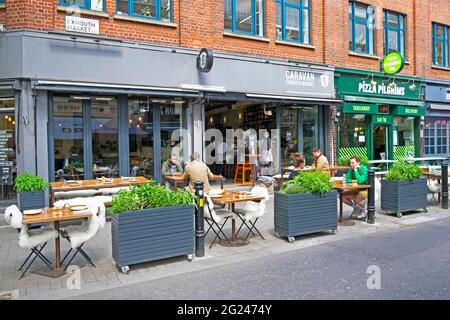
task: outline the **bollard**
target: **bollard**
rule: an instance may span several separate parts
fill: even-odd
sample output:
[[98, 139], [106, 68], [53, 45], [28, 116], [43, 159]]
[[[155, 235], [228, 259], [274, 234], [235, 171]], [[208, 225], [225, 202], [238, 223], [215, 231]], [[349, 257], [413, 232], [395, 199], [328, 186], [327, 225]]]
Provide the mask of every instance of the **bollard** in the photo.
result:
[[204, 218], [204, 183], [197, 180], [194, 184], [195, 190], [195, 194], [198, 198], [198, 200], [195, 218], [195, 253], [196, 257], [204, 257], [205, 253], [205, 241]]
[[369, 189], [368, 196], [368, 211], [366, 219], [366, 222], [370, 224], [374, 224], [375, 222], [375, 173], [373, 169], [369, 169], [368, 174], [368, 184], [372, 187]]
[[444, 209], [448, 209], [448, 162], [446, 162], [444, 161], [441, 166], [442, 186], [442, 208]]

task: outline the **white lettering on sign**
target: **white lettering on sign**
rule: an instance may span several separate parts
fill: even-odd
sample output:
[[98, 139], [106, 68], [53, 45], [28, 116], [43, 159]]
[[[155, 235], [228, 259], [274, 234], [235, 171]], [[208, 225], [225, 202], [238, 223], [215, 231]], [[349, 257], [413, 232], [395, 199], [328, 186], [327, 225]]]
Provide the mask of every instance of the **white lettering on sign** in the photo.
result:
[[389, 85], [383, 84], [369, 83], [365, 83], [367, 82], [363, 81], [358, 84], [358, 92], [365, 93], [369, 93], [385, 95], [389, 95], [404, 96], [405, 94], [405, 88], [396, 86], [394, 87], [390, 87]]
[[[314, 87], [315, 83], [315, 74], [310, 72], [297, 71], [293, 70], [287, 70], [286, 73], [286, 84], [289, 85], [294, 85], [306, 87]], [[325, 83], [325, 79], [321, 81]]]
[[97, 20], [83, 18], [79, 17], [71, 16], [66, 16], [65, 23], [66, 31], [94, 34], [99, 34], [99, 21]]

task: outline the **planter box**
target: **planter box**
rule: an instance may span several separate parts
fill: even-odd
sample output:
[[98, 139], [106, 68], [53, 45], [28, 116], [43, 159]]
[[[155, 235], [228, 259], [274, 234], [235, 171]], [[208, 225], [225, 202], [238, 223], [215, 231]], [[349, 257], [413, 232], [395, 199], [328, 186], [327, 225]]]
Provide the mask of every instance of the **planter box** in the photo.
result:
[[45, 196], [45, 191], [43, 190], [41, 191], [29, 192], [25, 192], [17, 193], [18, 202], [18, 206], [21, 211], [25, 211], [23, 210], [44, 208], [45, 206], [46, 201]]
[[287, 237], [290, 242], [294, 241], [293, 237], [308, 234], [329, 230], [336, 231], [338, 222], [337, 211], [337, 192], [333, 189], [322, 196], [317, 193], [293, 194], [286, 194], [279, 192], [275, 192], [274, 205], [274, 218], [275, 232], [282, 236]]
[[420, 178], [409, 181], [393, 181], [382, 179], [381, 184], [381, 209], [385, 211], [395, 212], [400, 217], [402, 212], [421, 209], [427, 210], [427, 182], [426, 178]]
[[194, 206], [177, 206], [143, 210], [123, 213], [113, 216], [111, 220], [112, 236], [112, 255], [117, 265], [126, 273], [129, 269], [129, 265], [172, 257], [186, 255], [191, 259], [194, 252]]

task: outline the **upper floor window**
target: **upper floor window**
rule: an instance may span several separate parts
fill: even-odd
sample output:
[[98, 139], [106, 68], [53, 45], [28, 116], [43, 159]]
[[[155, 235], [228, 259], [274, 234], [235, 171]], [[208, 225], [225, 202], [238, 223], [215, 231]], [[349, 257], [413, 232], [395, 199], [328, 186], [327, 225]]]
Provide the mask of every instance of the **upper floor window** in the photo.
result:
[[126, 15], [165, 21], [172, 21], [172, 5], [171, 0], [117, 0], [117, 13]]
[[356, 3], [351, 1], [349, 4], [349, 49], [354, 52], [358, 53], [374, 55], [374, 26], [375, 16], [373, 7]]
[[264, 36], [264, 23], [263, 0], [224, 0], [224, 29], [236, 33], [247, 34], [257, 36]]
[[385, 54], [395, 51], [399, 52], [405, 58], [405, 41], [406, 17], [403, 15], [387, 11], [385, 11], [384, 14], [385, 43]]
[[450, 67], [450, 40], [449, 42], [450, 27], [441, 24], [433, 23], [433, 35], [432, 39], [433, 43], [433, 64], [437, 66], [446, 67]]
[[104, 11], [105, 9], [105, 0], [60, 0], [60, 4], [64, 6], [76, 6], [82, 9], [98, 11]]
[[0, 0], [0, 4], [5, 3], [5, 0]]
[[309, 0], [276, 0], [276, 36], [278, 40], [293, 41], [308, 44], [310, 43], [310, 7]]

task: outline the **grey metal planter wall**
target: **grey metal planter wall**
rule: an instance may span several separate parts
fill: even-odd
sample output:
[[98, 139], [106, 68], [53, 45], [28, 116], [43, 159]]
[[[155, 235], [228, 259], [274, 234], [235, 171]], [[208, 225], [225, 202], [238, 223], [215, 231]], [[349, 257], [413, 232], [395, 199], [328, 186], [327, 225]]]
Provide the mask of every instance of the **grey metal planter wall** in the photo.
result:
[[286, 194], [279, 192], [275, 192], [274, 205], [274, 218], [275, 232], [282, 236], [287, 237], [290, 242], [296, 240], [292, 237], [328, 230], [336, 231], [338, 221], [337, 212], [337, 192], [333, 190], [328, 192], [322, 196], [317, 193], [293, 194]]
[[190, 260], [194, 251], [194, 206], [177, 206], [143, 210], [123, 213], [113, 216], [111, 220], [112, 236], [112, 251], [113, 257], [117, 265], [121, 268], [123, 272], [128, 272], [130, 265], [177, 256], [187, 255]]
[[19, 209], [22, 211], [24, 210], [35, 209], [44, 208], [45, 206], [46, 201], [45, 196], [45, 192], [43, 189], [42, 191], [28, 192], [21, 192], [17, 194], [18, 202]]
[[427, 210], [427, 183], [426, 178], [420, 178], [409, 181], [393, 181], [382, 179], [381, 184], [381, 209], [385, 211], [395, 212], [399, 218], [403, 212], [420, 209], [424, 209], [425, 213]]

